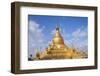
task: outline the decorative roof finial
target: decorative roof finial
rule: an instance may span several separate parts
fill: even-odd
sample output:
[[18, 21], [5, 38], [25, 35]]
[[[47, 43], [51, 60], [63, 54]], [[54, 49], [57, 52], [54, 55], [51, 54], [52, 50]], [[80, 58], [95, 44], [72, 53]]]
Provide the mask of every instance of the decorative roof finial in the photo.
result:
[[56, 30], [60, 31], [59, 30], [59, 26], [57, 25], [56, 25]]

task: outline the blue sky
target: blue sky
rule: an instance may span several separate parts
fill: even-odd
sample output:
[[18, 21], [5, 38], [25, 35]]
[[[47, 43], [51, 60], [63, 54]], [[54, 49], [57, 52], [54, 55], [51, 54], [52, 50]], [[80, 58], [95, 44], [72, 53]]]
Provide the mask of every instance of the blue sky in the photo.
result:
[[65, 44], [69, 46], [69, 47], [73, 47], [78, 49], [82, 51], [87, 51], [88, 45], [88, 19], [87, 17], [77, 17], [71, 16], [73, 17], [69, 16], [52, 16], [36, 15], [29, 15], [28, 18], [28, 24], [29, 30], [28, 28], [29, 32], [28, 34], [29, 36], [29, 45], [28, 45], [29, 47], [28, 52], [29, 50], [29, 54], [33, 54], [34, 56], [37, 52], [41, 52], [42, 51], [48, 46], [52, 39], [55, 31], [56, 26], [58, 25], [60, 27], [60, 31], [64, 39]]

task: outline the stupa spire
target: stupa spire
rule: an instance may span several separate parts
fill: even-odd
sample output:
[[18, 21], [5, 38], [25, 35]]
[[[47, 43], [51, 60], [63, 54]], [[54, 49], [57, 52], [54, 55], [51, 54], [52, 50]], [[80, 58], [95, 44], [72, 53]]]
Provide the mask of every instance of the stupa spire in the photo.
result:
[[59, 26], [57, 25], [56, 25], [56, 30], [60, 31], [59, 30]]

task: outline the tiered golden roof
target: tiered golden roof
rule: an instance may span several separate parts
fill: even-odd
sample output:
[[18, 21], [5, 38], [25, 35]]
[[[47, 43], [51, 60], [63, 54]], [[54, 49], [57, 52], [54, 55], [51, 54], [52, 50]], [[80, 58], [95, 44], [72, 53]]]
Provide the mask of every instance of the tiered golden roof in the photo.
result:
[[38, 53], [36, 54], [36, 58], [35, 59], [43, 60], [44, 59], [67, 59], [80, 58], [87, 58], [87, 54], [83, 52], [77, 50], [73, 48], [70, 48], [66, 45], [65, 44], [63, 39], [60, 33], [59, 27], [56, 27], [56, 31], [51, 44], [48, 46], [49, 47], [45, 49], [42, 53]]

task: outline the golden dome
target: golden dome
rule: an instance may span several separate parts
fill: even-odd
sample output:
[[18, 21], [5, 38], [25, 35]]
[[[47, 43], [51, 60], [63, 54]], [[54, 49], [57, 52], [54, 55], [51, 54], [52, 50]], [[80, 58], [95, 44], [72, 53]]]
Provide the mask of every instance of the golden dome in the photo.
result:
[[53, 44], [64, 44], [64, 42], [59, 30], [59, 27], [56, 27], [56, 32], [53, 39]]

